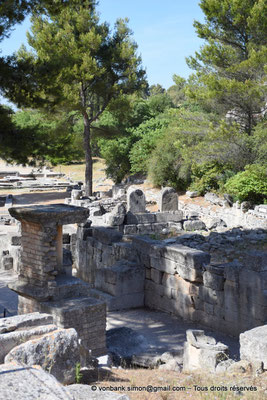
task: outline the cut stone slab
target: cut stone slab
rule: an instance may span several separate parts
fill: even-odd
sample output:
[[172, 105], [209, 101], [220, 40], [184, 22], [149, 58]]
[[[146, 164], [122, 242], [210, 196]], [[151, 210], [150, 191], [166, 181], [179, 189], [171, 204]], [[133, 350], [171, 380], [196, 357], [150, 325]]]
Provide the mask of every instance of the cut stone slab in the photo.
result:
[[9, 363], [14, 361], [25, 364], [28, 366], [39, 365], [45, 370], [50, 373], [63, 384], [70, 384], [75, 382], [75, 372], [76, 364], [80, 362], [80, 353], [78, 335], [74, 328], [69, 329], [59, 329], [51, 333], [45, 335], [38, 339], [33, 339], [14, 348], [5, 358], [5, 363]]
[[133, 213], [133, 214], [138, 213], [144, 213], [146, 209], [146, 201], [145, 196], [142, 190], [131, 187], [130, 187], [127, 192], [127, 211], [129, 211]]
[[159, 205], [160, 211], [160, 212], [169, 211], [174, 211], [178, 210], [178, 196], [174, 188], [168, 187], [164, 188], [163, 188], [161, 192]]
[[12, 317], [4, 318], [0, 319], [0, 334], [15, 331], [26, 327], [29, 328], [37, 326], [54, 324], [53, 323], [53, 318], [51, 315], [37, 312], [28, 314], [21, 315], [17, 315]]
[[1, 334], [0, 337], [0, 363], [3, 363], [6, 355], [14, 348], [19, 345], [33, 338], [36, 338], [53, 331], [57, 330], [57, 327], [54, 325], [47, 325], [35, 327], [31, 329], [25, 330], [17, 330], [13, 332]]
[[219, 363], [228, 359], [228, 346], [221, 343], [217, 343], [213, 337], [206, 336], [203, 330], [189, 330], [186, 332], [187, 336], [187, 341], [184, 345], [183, 370], [186, 372], [203, 369], [203, 366], [205, 366], [205, 370], [212, 372], [216, 372], [216, 368]]
[[267, 371], [267, 324], [250, 330], [240, 334], [240, 356], [241, 360], [246, 360], [252, 363], [259, 362], [263, 362], [263, 368]]
[[19, 365], [15, 363], [0, 364], [0, 399], [11, 400], [17, 399], [22, 400], [75, 400], [76, 398], [50, 374], [46, 372], [39, 366], [29, 367], [23, 365]]
[[[73, 385], [68, 386], [68, 392], [72, 395], [74, 400], [130, 400], [128, 396], [121, 394], [100, 390], [98, 387], [96, 391], [93, 391], [89, 385], [75, 384]], [[113, 386], [117, 386], [115, 382]]]
[[20, 221], [25, 220], [35, 223], [42, 224], [47, 224], [51, 220], [54, 224], [58, 224], [62, 225], [66, 224], [81, 223], [87, 219], [89, 215], [89, 210], [85, 208], [62, 204], [54, 204], [50, 205], [42, 205], [23, 207], [15, 207], [9, 208], [10, 215]]

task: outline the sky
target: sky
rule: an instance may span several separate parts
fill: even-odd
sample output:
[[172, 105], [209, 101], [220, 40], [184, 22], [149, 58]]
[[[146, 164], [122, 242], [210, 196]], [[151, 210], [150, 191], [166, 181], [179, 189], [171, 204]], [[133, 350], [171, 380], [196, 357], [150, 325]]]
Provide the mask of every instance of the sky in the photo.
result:
[[[138, 52], [141, 56], [143, 66], [146, 70], [149, 84], [160, 84], [166, 89], [173, 84], [172, 75], [177, 74], [186, 78], [193, 72], [186, 65], [185, 57], [192, 55], [203, 45], [203, 40], [199, 39], [196, 34], [193, 25], [193, 20], [204, 21], [203, 13], [198, 5], [200, 0], [100, 0], [97, 8], [101, 21], [107, 21], [112, 27], [117, 18], [129, 17], [129, 26], [133, 33], [133, 38], [138, 45]], [[30, 21], [28, 17], [21, 25], [16, 25], [14, 30], [9, 38], [0, 43], [0, 47], [3, 55], [11, 54], [19, 48], [22, 43], [27, 44], [26, 31], [30, 29]]]

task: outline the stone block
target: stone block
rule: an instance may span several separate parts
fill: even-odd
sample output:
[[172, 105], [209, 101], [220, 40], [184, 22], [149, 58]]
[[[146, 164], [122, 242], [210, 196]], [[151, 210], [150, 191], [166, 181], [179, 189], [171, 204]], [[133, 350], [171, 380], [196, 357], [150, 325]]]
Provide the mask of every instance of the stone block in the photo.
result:
[[137, 233], [140, 234], [148, 234], [152, 232], [152, 224], [138, 224], [137, 227]]
[[153, 292], [160, 296], [165, 296], [171, 299], [172, 297], [172, 289], [167, 287], [153, 282], [154, 281], [149, 280], [145, 280], [145, 291], [152, 292]]
[[189, 231], [205, 230], [206, 228], [206, 226], [204, 222], [200, 220], [186, 220], [188, 221], [184, 221], [183, 226], [184, 230]]
[[127, 192], [127, 211], [129, 211], [133, 213], [133, 214], [138, 213], [144, 213], [146, 209], [146, 201], [145, 196], [142, 190], [133, 188], [134, 187], [130, 187]]
[[52, 325], [48, 325], [33, 327], [30, 329], [26, 327], [20, 331], [21, 328], [17, 330], [11, 332], [5, 333], [0, 335], [0, 363], [3, 363], [6, 355], [14, 348], [19, 345], [32, 339], [40, 337], [45, 334], [57, 330], [57, 326], [50, 324]]
[[175, 190], [175, 189], [168, 187], [164, 188], [163, 188], [160, 195], [160, 199], [159, 206], [160, 212], [170, 211], [174, 211], [178, 210], [178, 196]]
[[224, 284], [224, 277], [216, 274], [210, 273], [209, 271], [205, 271], [203, 274], [203, 282], [205, 286], [218, 291], [223, 290]]
[[150, 260], [151, 267], [160, 271], [162, 271], [171, 274], [175, 274], [177, 269], [177, 266], [175, 262], [169, 259], [163, 258], [164, 257], [158, 258], [151, 257]]
[[184, 346], [183, 371], [188, 372], [198, 370], [202, 370], [204, 365], [206, 370], [210, 372], [215, 372], [217, 366], [220, 362], [228, 359], [228, 347], [221, 343], [216, 343], [215, 339], [204, 334], [204, 331], [198, 330], [187, 330], [187, 341]]
[[107, 244], [111, 244], [114, 242], [119, 242], [122, 238], [122, 233], [121, 233], [116, 230], [112, 228], [96, 227], [94, 227], [93, 230], [93, 236], [94, 238], [102, 243]]
[[156, 222], [160, 223], [161, 222], [181, 222], [183, 219], [183, 212], [180, 210], [175, 211], [177, 212], [161, 212], [155, 213], [155, 216]]
[[177, 274], [173, 275], [165, 273], [164, 273], [162, 281], [162, 285], [176, 290], [187, 295], [189, 295], [190, 285], [190, 283], [186, 281], [178, 275]]
[[150, 224], [156, 222], [156, 218], [154, 213], [148, 213], [150, 212], [142, 213], [135, 213], [135, 214], [129, 211], [128, 211], [125, 218], [125, 224], [129, 225], [136, 224]]
[[135, 225], [125, 225], [123, 229], [124, 229], [124, 234], [127, 235], [133, 235], [137, 234], [137, 225], [133, 224]]
[[152, 268], [151, 269], [151, 280], [156, 283], [159, 284], [163, 283], [162, 282], [163, 272], [160, 271], [156, 269]]
[[70, 384], [75, 382], [75, 371], [76, 365], [80, 360], [78, 336], [77, 332], [73, 329], [60, 329], [50, 333], [46, 334], [42, 337], [37, 339], [33, 339], [12, 349], [5, 358], [6, 363], [14, 361], [28, 365], [28, 366], [39, 365], [54, 376], [63, 384]]
[[246, 360], [252, 363], [258, 362], [262, 362], [265, 370], [267, 369], [267, 325], [263, 325], [250, 330], [240, 334], [240, 357], [242, 360]]

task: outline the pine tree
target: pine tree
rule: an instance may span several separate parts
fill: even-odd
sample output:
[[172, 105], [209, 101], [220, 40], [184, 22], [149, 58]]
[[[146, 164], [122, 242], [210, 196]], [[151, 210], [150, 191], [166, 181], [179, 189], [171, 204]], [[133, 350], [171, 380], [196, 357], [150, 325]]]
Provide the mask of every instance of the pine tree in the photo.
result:
[[198, 81], [192, 85], [191, 96], [199, 100], [212, 102], [215, 107], [219, 105], [221, 112], [238, 121], [243, 131], [250, 135], [256, 124], [261, 118], [266, 110], [267, 95], [266, 90], [267, 34], [267, 4], [265, 0], [201, 0], [200, 5], [205, 15], [205, 23], [195, 21], [194, 26], [199, 37], [206, 40], [206, 44], [194, 56], [187, 59], [188, 65], [197, 72]]
[[6, 94], [11, 100], [20, 105], [31, 107], [70, 111], [76, 111], [82, 115], [84, 123], [84, 129], [83, 134], [86, 166], [85, 179], [87, 196], [92, 194], [92, 163], [91, 140], [92, 125], [110, 104], [112, 100], [123, 94], [128, 94], [140, 89], [146, 84], [144, 71], [141, 66], [141, 58], [136, 54], [137, 46], [131, 39], [131, 32], [127, 26], [127, 21], [118, 20], [112, 33], [106, 23], [100, 23], [95, 10], [95, 1], [89, 0], [74, 0], [68, 2], [69, 4], [51, 11], [47, 7], [44, 15], [36, 14], [32, 19], [32, 33], [28, 35], [28, 42], [34, 51], [28, 52], [23, 46], [17, 54], [15, 70], [23, 71], [21, 80], [15, 73], [6, 92]]

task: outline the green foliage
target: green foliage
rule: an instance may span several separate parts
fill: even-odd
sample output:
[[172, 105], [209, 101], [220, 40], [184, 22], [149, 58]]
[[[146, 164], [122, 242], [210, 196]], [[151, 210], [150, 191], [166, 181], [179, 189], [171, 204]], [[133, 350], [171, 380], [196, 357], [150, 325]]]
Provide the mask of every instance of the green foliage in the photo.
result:
[[[54, 165], [61, 163], [67, 163], [75, 160], [79, 160], [83, 159], [82, 140], [81, 132], [76, 125], [76, 121], [75, 116], [66, 114], [54, 115], [53, 116], [29, 110], [18, 112], [12, 116], [12, 121], [20, 133], [20, 145], [24, 142], [25, 150], [25, 158], [24, 162], [32, 163], [43, 163], [47, 161]], [[15, 149], [17, 145], [13, 141], [12, 147]], [[17, 162], [16, 156], [13, 156]], [[20, 151], [18, 155], [20, 157]]]
[[178, 190], [183, 190], [187, 187], [191, 180], [191, 167], [192, 161], [190, 153], [190, 148], [201, 140], [210, 122], [209, 117], [202, 113], [189, 111], [180, 109], [182, 110], [170, 110], [169, 114], [170, 118], [170, 122], [163, 137], [158, 140], [155, 150], [152, 153], [148, 168], [149, 174], [155, 185], [162, 186], [170, 185], [174, 187]]
[[106, 169], [106, 175], [110, 178], [116, 183], [120, 183], [125, 176], [125, 175], [129, 173], [131, 167], [129, 159], [129, 153], [135, 138], [132, 134], [127, 136], [120, 137], [113, 139], [100, 139], [98, 142], [100, 149], [101, 155], [105, 160], [107, 168]]
[[210, 106], [222, 115], [229, 111], [233, 120], [238, 121], [243, 131], [250, 135], [258, 120], [266, 101], [266, 72], [265, 67], [267, 59], [267, 42], [266, 35], [267, 3], [261, 0], [201, 0], [200, 5], [205, 15], [205, 23], [195, 21], [194, 25], [200, 38], [205, 39], [206, 43], [196, 55], [187, 59], [188, 65], [197, 72], [195, 82], [191, 82], [191, 87], [187, 92], [195, 99]]
[[266, 202], [267, 198], [267, 164], [261, 165], [252, 164], [246, 166], [244, 171], [240, 172], [226, 182], [225, 187], [228, 192], [236, 197], [240, 201], [250, 201], [256, 204]]
[[140, 124], [138, 128], [134, 132], [135, 136], [140, 139], [134, 143], [130, 151], [130, 155], [129, 155], [131, 166], [131, 173], [147, 173], [148, 167], [149, 158], [152, 152], [156, 146], [158, 140], [163, 136], [164, 130], [167, 126], [169, 122], [167, 116], [158, 116]]
[[82, 375], [80, 371], [81, 369], [81, 364], [79, 363], [77, 363], [75, 367], [75, 380], [76, 384], [77, 384], [81, 383]]
[[5, 94], [14, 102], [25, 107], [57, 110], [74, 111], [80, 113], [84, 122], [84, 146], [86, 166], [85, 178], [87, 195], [92, 194], [92, 160], [91, 131], [93, 124], [107, 108], [113, 100], [123, 95], [133, 93], [146, 87], [145, 72], [142, 68], [140, 58], [136, 53], [137, 45], [131, 38], [132, 33], [127, 25], [127, 20], [117, 20], [112, 32], [106, 23], [100, 23], [95, 8], [95, 0], [70, 0], [63, 6], [59, 6], [58, 2], [45, 8], [45, 14], [35, 14], [32, 19], [31, 34], [28, 34], [28, 41], [33, 50], [29, 53], [24, 46], [20, 49], [14, 62], [14, 71], [24, 71], [20, 80], [14, 72], [5, 90]]
[[216, 162], [208, 162], [203, 164], [192, 164], [192, 174], [191, 178], [192, 182], [189, 189], [197, 191], [200, 195], [204, 195], [207, 192], [221, 189], [226, 181], [235, 173], [229, 168], [227, 168], [227, 164], [220, 164]]

